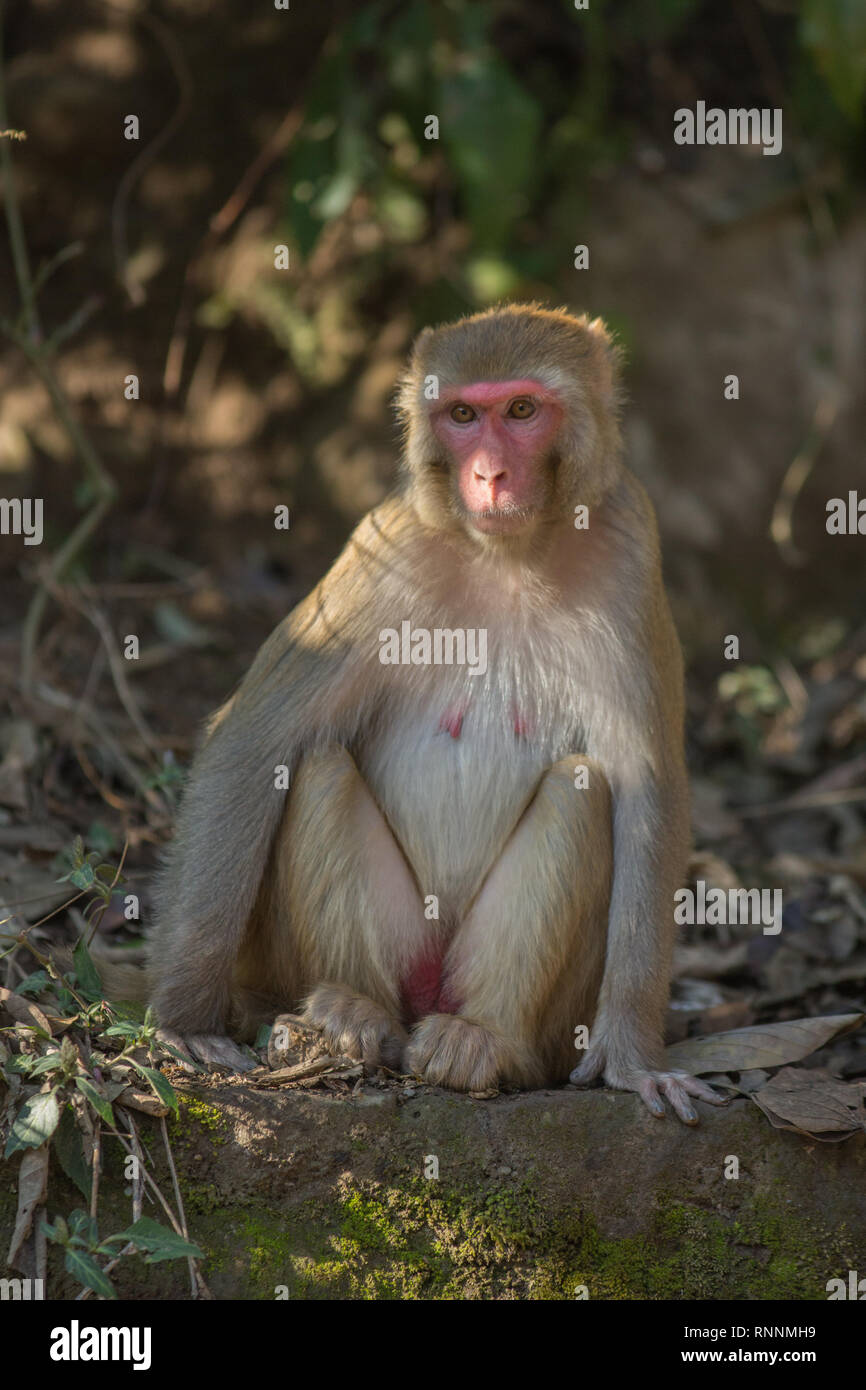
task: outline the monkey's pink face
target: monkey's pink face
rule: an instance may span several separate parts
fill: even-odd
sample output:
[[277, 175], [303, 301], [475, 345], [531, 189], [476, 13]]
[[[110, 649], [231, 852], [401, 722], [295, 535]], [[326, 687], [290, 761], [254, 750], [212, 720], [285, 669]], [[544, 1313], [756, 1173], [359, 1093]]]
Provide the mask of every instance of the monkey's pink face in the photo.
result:
[[430, 419], [435, 435], [454, 463], [457, 488], [472, 527], [486, 535], [516, 532], [526, 526], [545, 502], [549, 476], [551, 448], [563, 418], [563, 409], [555, 393], [533, 378], [493, 382], [480, 382], [445, 389]]

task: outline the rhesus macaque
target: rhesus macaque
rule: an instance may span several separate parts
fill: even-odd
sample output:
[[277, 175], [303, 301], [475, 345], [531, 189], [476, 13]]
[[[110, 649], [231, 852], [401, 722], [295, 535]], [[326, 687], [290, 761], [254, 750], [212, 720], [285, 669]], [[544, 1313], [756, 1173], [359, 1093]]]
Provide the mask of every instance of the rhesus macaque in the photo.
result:
[[[154, 1004], [162, 1026], [204, 1062], [240, 1068], [251, 1065], [227, 1035], [248, 1036], [255, 1024], [299, 1003], [332, 1049], [461, 1090], [595, 1080], [638, 1092], [654, 1114], [664, 1114], [661, 1093], [688, 1124], [698, 1120], [690, 1096], [716, 1102], [715, 1092], [689, 1075], [660, 1071], [673, 935], [673, 896], [684, 872], [689, 838], [681, 657], [662, 584], [655, 517], [643, 489], [620, 461], [616, 356], [602, 323], [532, 306], [510, 305], [420, 334], [398, 400], [406, 438], [401, 488], [362, 520], [329, 573], [266, 641], [237, 692], [214, 717], [193, 767], [167, 869], [161, 881], [151, 956]], [[463, 635], [486, 640], [485, 662], [460, 662]], [[574, 1047], [579, 1025], [592, 1029], [582, 1060]]]

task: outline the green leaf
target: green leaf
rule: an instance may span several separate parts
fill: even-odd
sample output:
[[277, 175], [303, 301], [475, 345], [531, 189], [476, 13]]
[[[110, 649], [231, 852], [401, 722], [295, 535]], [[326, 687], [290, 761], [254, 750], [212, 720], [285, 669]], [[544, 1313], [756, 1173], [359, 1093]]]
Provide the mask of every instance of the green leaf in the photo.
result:
[[89, 889], [95, 881], [95, 874], [91, 863], [85, 862], [66, 876], [71, 883], [80, 889], [85, 890]]
[[125, 1021], [137, 1024], [136, 1033], [140, 1032], [141, 1025], [145, 1017], [145, 1006], [140, 1002], [125, 1000], [111, 1000], [111, 1011], [119, 1022]]
[[64, 1245], [68, 1242], [69, 1236], [69, 1231], [66, 1221], [60, 1216], [58, 1216], [53, 1226], [48, 1222], [42, 1221], [42, 1229], [48, 1239], [55, 1243]]
[[65, 1258], [65, 1268], [81, 1284], [108, 1299], [116, 1299], [117, 1295], [110, 1281], [92, 1256], [75, 1248], [67, 1247]]
[[179, 1105], [176, 1093], [168, 1080], [159, 1071], [145, 1066], [129, 1057], [130, 1062], [151, 1085], [159, 1098], [173, 1110], [176, 1116], [179, 1112]]
[[84, 1077], [79, 1076], [74, 1080], [77, 1087], [101, 1117], [108, 1125], [113, 1127], [115, 1122], [111, 1105], [99, 1092], [91, 1081]]
[[36, 1064], [39, 1059], [30, 1054], [23, 1053], [19, 1054], [10, 1054], [4, 1062], [3, 1069], [5, 1073], [28, 1076], [32, 1073]]
[[39, 969], [26, 977], [18, 986], [15, 993], [26, 996], [38, 997], [50, 983], [50, 978], [45, 970]]
[[67, 1104], [63, 1109], [59, 1123], [52, 1140], [55, 1153], [63, 1171], [81, 1192], [86, 1201], [90, 1202], [91, 1194], [92, 1174], [85, 1158], [82, 1137], [75, 1120], [71, 1105]]
[[866, 7], [861, 0], [803, 0], [800, 22], [800, 38], [803, 45], [811, 54], [817, 67], [825, 79], [839, 108], [852, 120], [859, 120], [866, 91]]
[[34, 1076], [53, 1071], [59, 1070], [62, 1064], [62, 1059], [60, 1049], [56, 1049], [40, 1056], [34, 1061], [30, 1070], [30, 1074]]
[[118, 847], [118, 838], [116, 833], [104, 822], [97, 819], [92, 822], [87, 832], [87, 843], [101, 855], [107, 855], [113, 853]]
[[174, 602], [165, 602], [156, 604], [152, 613], [152, 620], [159, 636], [172, 645], [179, 647], [204, 647], [214, 641], [214, 631], [193, 621]]
[[474, 233], [479, 251], [502, 251], [511, 240], [514, 222], [529, 209], [539, 166], [540, 109], [497, 54], [483, 50], [467, 56], [466, 64], [444, 76], [433, 109], [441, 112], [440, 136], [456, 176], [465, 213]]
[[150, 1217], [142, 1217], [123, 1232], [109, 1239], [124, 1244], [129, 1241], [133, 1242], [139, 1251], [146, 1254], [146, 1263], [155, 1263], [163, 1260], [188, 1257], [204, 1258], [203, 1252], [198, 1246], [187, 1241], [170, 1229]]
[[90, 1247], [96, 1242], [98, 1234], [96, 1221], [89, 1213], [80, 1209], [75, 1209], [69, 1216], [69, 1228], [72, 1236]]
[[60, 1110], [54, 1091], [33, 1096], [23, 1105], [12, 1126], [5, 1150], [5, 1157], [8, 1158], [19, 1150], [39, 1147], [51, 1137], [57, 1127], [60, 1117]]
[[110, 1026], [103, 1030], [104, 1036], [116, 1036], [130, 1038], [137, 1038], [142, 1029], [139, 1026], [130, 1022], [121, 1022]]
[[73, 953], [73, 959], [76, 976], [76, 985], [78, 990], [88, 1002], [96, 1002], [102, 1000], [104, 996], [103, 986], [97, 969], [93, 961], [85, 939], [81, 937], [77, 943]]

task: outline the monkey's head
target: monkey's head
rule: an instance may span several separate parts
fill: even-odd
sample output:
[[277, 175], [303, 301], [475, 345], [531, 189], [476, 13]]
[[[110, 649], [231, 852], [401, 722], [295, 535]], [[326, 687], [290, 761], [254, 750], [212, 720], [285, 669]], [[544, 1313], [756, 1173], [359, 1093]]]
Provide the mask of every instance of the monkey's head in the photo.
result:
[[602, 322], [532, 305], [501, 306], [419, 334], [397, 403], [406, 429], [405, 461], [414, 502], [422, 519], [435, 526], [457, 527], [483, 545], [501, 545], [536, 532], [541, 524], [572, 518], [576, 504], [596, 505], [615, 482], [619, 473], [618, 355]]

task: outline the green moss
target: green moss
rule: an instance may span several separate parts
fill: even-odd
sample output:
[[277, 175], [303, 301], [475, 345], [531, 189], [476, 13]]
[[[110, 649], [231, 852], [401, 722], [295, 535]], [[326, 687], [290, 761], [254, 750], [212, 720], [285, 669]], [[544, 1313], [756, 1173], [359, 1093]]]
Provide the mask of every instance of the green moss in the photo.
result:
[[226, 1142], [226, 1132], [230, 1127], [224, 1114], [216, 1107], [208, 1104], [199, 1097], [180, 1095], [181, 1116], [175, 1123], [177, 1128], [182, 1129], [185, 1119], [197, 1121], [201, 1128], [208, 1132], [211, 1142], [221, 1144]]
[[[545, 1211], [529, 1185], [468, 1194], [418, 1179], [408, 1179], [404, 1185], [344, 1184], [335, 1202], [304, 1203], [289, 1216], [256, 1208], [217, 1223], [206, 1248], [230, 1247], [234, 1256], [220, 1266], [240, 1297], [273, 1298], [276, 1287], [286, 1284], [291, 1299], [571, 1299], [583, 1285], [594, 1300], [823, 1298], [826, 1279], [851, 1263], [836, 1233], [818, 1230], [793, 1211], [789, 1214], [765, 1200], [741, 1211], [735, 1219], [694, 1206], [672, 1203], [654, 1210], [645, 1234], [623, 1238], [605, 1237], [590, 1217], [575, 1211], [555, 1220]], [[235, 1281], [245, 1271], [243, 1287]]]
[[[859, 1207], [848, 1200], [848, 1189], [835, 1174], [819, 1215], [809, 1199], [810, 1169], [787, 1162], [788, 1150], [753, 1149], [748, 1174], [740, 1181], [720, 1181], [716, 1159], [694, 1168], [690, 1188], [676, 1187], [671, 1167], [605, 1186], [595, 1180], [599, 1154], [581, 1130], [548, 1124], [542, 1145], [537, 1122], [525, 1139], [519, 1114], [512, 1119], [508, 1160], [514, 1167], [490, 1176], [490, 1150], [473, 1141], [470, 1125], [450, 1125], [451, 1109], [433, 1111], [437, 1147], [448, 1154], [448, 1177], [427, 1181], [418, 1172], [430, 1141], [422, 1128], [410, 1128], [404, 1154], [398, 1147], [368, 1166], [365, 1179], [348, 1169], [340, 1180], [310, 1164], [298, 1166], [282, 1150], [267, 1166], [255, 1155], [255, 1180], [247, 1184], [244, 1154], [214, 1148], [232, 1137], [231, 1121], [205, 1100], [187, 1096], [171, 1134], [191, 1237], [205, 1250], [204, 1274], [216, 1298], [272, 1299], [282, 1285], [294, 1300], [439, 1300], [574, 1299], [584, 1286], [593, 1300], [823, 1299], [827, 1280], [858, 1265]], [[152, 1269], [136, 1258], [117, 1272], [122, 1297], [187, 1297], [188, 1285], [183, 1261]], [[100, 1193], [100, 1230], [119, 1230], [130, 1220], [120, 1150], [107, 1157]], [[156, 1178], [168, 1193], [172, 1183], [160, 1141], [151, 1145]], [[723, 1152], [748, 1151], [749, 1134], [738, 1136], [733, 1116]], [[56, 1192], [52, 1178], [52, 1214], [80, 1205], [80, 1196]], [[0, 1191], [3, 1231], [14, 1223], [14, 1196]], [[559, 1182], [558, 1157], [568, 1152], [570, 1177]], [[70, 1288], [54, 1262], [52, 1279]]]

